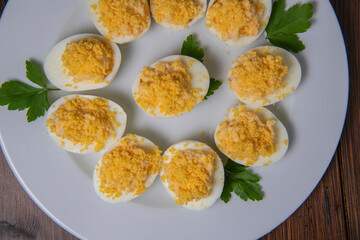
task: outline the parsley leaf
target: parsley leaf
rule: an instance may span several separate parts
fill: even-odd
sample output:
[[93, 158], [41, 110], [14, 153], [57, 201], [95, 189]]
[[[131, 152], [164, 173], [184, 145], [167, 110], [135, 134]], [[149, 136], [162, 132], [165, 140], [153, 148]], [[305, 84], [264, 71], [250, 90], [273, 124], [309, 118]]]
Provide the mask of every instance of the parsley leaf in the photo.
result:
[[222, 82], [213, 78], [210, 78], [210, 83], [208, 91], [205, 97], [203, 98], [206, 100], [208, 99], [206, 98], [214, 94], [214, 90], [215, 92], [222, 84]]
[[[200, 61], [201, 62], [203, 62], [204, 58], [204, 52], [202, 48], [200, 48], [198, 43], [192, 35], [189, 35], [185, 41], [183, 41], [183, 44], [181, 50], [181, 55], [192, 57]], [[214, 90], [215, 92], [222, 84], [222, 82], [213, 78], [210, 78], [210, 83], [208, 91], [204, 99], [207, 100], [207, 96], [208, 97], [214, 94]]]
[[269, 39], [273, 45], [278, 46], [290, 51], [297, 53], [305, 49], [305, 45], [300, 41], [298, 36], [293, 34], [284, 34], [280, 35], [275, 35], [271, 37], [271, 40]]
[[233, 185], [231, 183], [230, 179], [227, 177], [225, 177], [224, 186], [221, 196], [221, 200], [225, 202], [226, 203], [228, 203], [231, 198], [231, 192], [233, 192]]
[[200, 61], [201, 62], [203, 62], [204, 58], [204, 52], [202, 48], [200, 48], [198, 43], [192, 35], [189, 35], [185, 41], [183, 43], [181, 50], [181, 55], [189, 56], [194, 58]]
[[229, 159], [224, 169], [225, 171], [225, 178], [223, 191], [221, 195], [221, 200], [227, 203], [231, 198], [231, 192], [233, 192], [238, 196], [245, 201], [249, 199], [255, 201], [255, 200], [259, 201], [263, 199], [263, 193], [261, 190], [261, 186], [257, 183], [261, 180], [257, 175], [250, 172], [246, 169], [247, 167], [240, 164], [234, 162]]
[[45, 85], [44, 81], [42, 77], [42, 73], [39, 67], [37, 67], [34, 63], [27, 60], [26, 61], [26, 76], [29, 80], [38, 85], [41, 87], [45, 87]]
[[49, 109], [50, 105], [47, 98], [47, 90], [43, 91], [42, 91], [37, 94], [33, 96], [30, 107], [29, 108], [26, 115], [27, 115], [27, 121], [29, 122], [33, 121], [37, 119], [37, 117], [44, 116], [45, 112]]
[[29, 107], [30, 105], [30, 98], [34, 95], [38, 93], [40, 89], [35, 88], [18, 81], [10, 81], [2, 84], [0, 90], [0, 106], [9, 105], [8, 108], [10, 110], [24, 110], [24, 109]]
[[271, 16], [268, 24], [266, 28], [267, 35], [266, 38], [274, 45], [286, 49], [295, 53], [297, 53], [305, 49], [304, 45], [296, 34], [306, 32], [310, 27], [312, 23], [308, 20], [312, 17], [313, 13], [313, 5], [309, 3], [301, 5], [299, 4], [294, 5], [285, 12], [285, 0], [278, 0], [273, 3]]
[[1, 85], [0, 90], [0, 106], [8, 105], [8, 110], [23, 110], [28, 108], [27, 115], [27, 121], [29, 122], [33, 121], [38, 117], [43, 116], [50, 106], [47, 97], [47, 92], [53, 90], [60, 90], [58, 89], [52, 89], [46, 88], [43, 77], [41, 69], [32, 62], [26, 60], [26, 74], [28, 79], [34, 83], [42, 87], [43, 88], [36, 88], [19, 81], [11, 81], [5, 82]]

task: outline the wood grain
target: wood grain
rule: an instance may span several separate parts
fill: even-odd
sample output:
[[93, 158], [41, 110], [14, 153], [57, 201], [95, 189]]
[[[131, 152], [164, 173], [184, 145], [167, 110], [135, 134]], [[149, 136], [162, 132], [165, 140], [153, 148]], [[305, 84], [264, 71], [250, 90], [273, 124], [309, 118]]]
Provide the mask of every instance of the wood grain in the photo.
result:
[[[360, 194], [360, 158], [359, 154], [360, 148], [360, 95], [359, 90], [360, 85], [359, 67], [360, 50], [359, 46], [360, 36], [360, 4], [358, 0], [331, 0], [342, 28], [348, 54], [350, 78], [350, 92], [347, 119], [339, 146], [327, 171], [315, 190], [298, 210], [277, 228], [262, 238], [263, 239], [360, 239], [360, 209]], [[46, 216], [32, 201], [22, 188], [12, 173], [4, 157], [0, 151], [0, 239], [78, 239], [68, 233]], [[2, 12], [7, 0], [0, 0], [0, 12]]]

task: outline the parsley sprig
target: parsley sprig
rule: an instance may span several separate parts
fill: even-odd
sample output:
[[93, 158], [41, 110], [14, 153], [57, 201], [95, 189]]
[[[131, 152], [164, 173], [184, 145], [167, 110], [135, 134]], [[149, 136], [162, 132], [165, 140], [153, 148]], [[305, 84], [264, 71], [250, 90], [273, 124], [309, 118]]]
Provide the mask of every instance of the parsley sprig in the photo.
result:
[[183, 43], [181, 50], [181, 55], [189, 56], [194, 58], [200, 61], [201, 62], [203, 62], [204, 58], [204, 53], [203, 48], [201, 48], [199, 47], [199, 43], [195, 40], [194, 36], [190, 35], [189, 35], [185, 41]]
[[[199, 48], [199, 43], [196, 41], [194, 36], [190, 35], [189, 35], [183, 43], [181, 50], [181, 55], [192, 57], [200, 61], [201, 62], [203, 62], [204, 58], [204, 53], [203, 48]], [[204, 96], [204, 100], [207, 100], [208, 97], [214, 94], [215, 91], [221, 86], [222, 82], [214, 78], [210, 78], [210, 83], [208, 91], [205, 97]]]
[[294, 5], [285, 12], [285, 0], [278, 0], [273, 3], [271, 16], [268, 24], [266, 28], [267, 35], [266, 38], [274, 45], [286, 49], [295, 53], [297, 53], [305, 49], [305, 46], [302, 42], [296, 34], [306, 32], [312, 23], [308, 20], [312, 17], [313, 13], [313, 6], [311, 3], [303, 4], [302, 5], [298, 4]]
[[252, 173], [246, 169], [247, 167], [240, 164], [234, 162], [229, 159], [227, 163], [224, 168], [225, 172], [225, 178], [223, 191], [221, 195], [221, 200], [227, 203], [231, 198], [231, 192], [233, 192], [238, 196], [245, 201], [249, 199], [255, 201], [255, 200], [259, 201], [263, 199], [263, 193], [261, 190], [261, 186], [257, 183], [261, 180], [257, 175]]
[[208, 91], [205, 97], [203, 98], [206, 100], [207, 100], [209, 96], [213, 95], [216, 90], [219, 89], [222, 84], [222, 82], [218, 80], [217, 80], [214, 78], [210, 78], [210, 83]]
[[60, 89], [47, 88], [43, 76], [42, 70], [34, 63], [30, 61], [26, 61], [26, 75], [29, 80], [42, 88], [36, 88], [16, 80], [5, 82], [1, 85], [0, 90], [0, 106], [4, 106], [8, 105], [8, 110], [18, 110], [20, 111], [28, 108], [27, 113], [27, 121], [31, 122], [38, 118], [38, 117], [43, 116], [50, 106], [47, 96], [48, 91], [58, 90]]

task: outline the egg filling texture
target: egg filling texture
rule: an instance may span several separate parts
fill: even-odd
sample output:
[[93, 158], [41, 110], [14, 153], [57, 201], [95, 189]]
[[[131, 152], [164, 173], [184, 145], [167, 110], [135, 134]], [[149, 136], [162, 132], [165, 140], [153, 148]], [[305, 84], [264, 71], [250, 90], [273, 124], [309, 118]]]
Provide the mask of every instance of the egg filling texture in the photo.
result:
[[98, 22], [102, 24], [108, 31], [110, 35], [108, 38], [112, 38], [122, 36], [136, 36], [143, 32], [148, 26], [150, 19], [150, 13], [148, 3], [146, 0], [99, 0], [97, 5], [93, 5], [91, 6], [97, 15], [99, 15]]
[[192, 110], [196, 104], [197, 96], [201, 90], [199, 89], [192, 89], [190, 84], [191, 78], [187, 67], [179, 60], [177, 60], [170, 62], [160, 62], [153, 67], [144, 67], [140, 74], [140, 80], [138, 88], [138, 91], [135, 96], [136, 103], [144, 110], [149, 110], [151, 115], [155, 115], [156, 111], [157, 111], [166, 116], [175, 116], [184, 112], [188, 112]]
[[261, 99], [275, 92], [279, 87], [284, 88], [287, 86], [283, 83], [284, 76], [288, 73], [288, 67], [284, 62], [282, 56], [276, 56], [266, 53], [261, 53], [255, 50], [253, 50], [240, 57], [239, 56], [230, 70], [228, 79], [230, 88], [240, 96], [257, 100]]
[[248, 36], [256, 36], [259, 32], [259, 28], [264, 24], [260, 20], [264, 12], [264, 5], [260, 3], [256, 0], [215, 0], [213, 4], [209, 7], [206, 18], [206, 25], [208, 28], [212, 28], [221, 35], [221, 40], [225, 41], [229, 40], [236, 41], [241, 37]]
[[78, 42], [72, 42], [67, 44], [64, 52], [61, 57], [63, 65], [63, 73], [73, 77], [73, 81], [76, 83], [83, 81], [97, 83], [104, 81], [105, 77], [110, 74], [114, 66], [114, 53], [110, 45], [94, 37], [89, 37], [85, 39]]
[[157, 23], [161, 23], [163, 22], [176, 25], [183, 25], [188, 28], [187, 24], [191, 22], [199, 13], [201, 11], [202, 7], [201, 3], [197, 0], [150, 0], [151, 5], [154, 6], [153, 16]]
[[246, 111], [244, 107], [240, 106], [241, 107], [232, 109], [234, 117], [231, 120], [227, 119], [220, 123], [218, 130], [216, 133], [216, 137], [220, 144], [219, 149], [231, 157], [231, 159], [246, 159], [246, 165], [253, 165], [259, 157], [266, 157], [272, 155], [277, 149], [274, 139], [275, 135], [273, 127], [277, 123], [273, 120], [260, 121], [262, 120], [252, 111]]
[[116, 112], [110, 111], [107, 99], [97, 98], [93, 99], [76, 97], [70, 100], [66, 100], [65, 104], [61, 105], [47, 120], [46, 124], [50, 131], [60, 138], [65, 139], [73, 143], [74, 145], [79, 144], [85, 147], [83, 150], [87, 149], [90, 145], [95, 144], [94, 152], [98, 152], [104, 148], [104, 144], [109, 137], [115, 137], [114, 132], [116, 128], [120, 126], [120, 125], [115, 119]]
[[100, 193], [104, 194], [107, 198], [116, 199], [123, 195], [121, 194], [134, 192], [135, 195], [139, 195], [147, 190], [146, 183], [147, 180], [150, 176], [159, 174], [161, 163], [160, 151], [157, 147], [151, 150], [145, 148], [141, 146], [141, 142], [137, 141], [133, 135], [127, 138], [123, 138], [115, 148], [107, 153], [102, 157], [101, 166], [97, 168], [100, 183], [99, 188]]
[[[169, 150], [173, 155], [168, 163], [163, 163], [163, 168], [164, 172], [161, 178], [163, 182], [167, 181], [169, 189], [176, 195], [175, 201], [182, 206], [192, 201], [197, 201], [209, 197], [211, 193], [213, 182], [213, 177], [216, 166], [215, 163], [217, 156], [215, 152], [211, 150], [188, 149], [184, 150], [177, 150], [173, 148]], [[164, 161], [167, 161], [166, 156]]]

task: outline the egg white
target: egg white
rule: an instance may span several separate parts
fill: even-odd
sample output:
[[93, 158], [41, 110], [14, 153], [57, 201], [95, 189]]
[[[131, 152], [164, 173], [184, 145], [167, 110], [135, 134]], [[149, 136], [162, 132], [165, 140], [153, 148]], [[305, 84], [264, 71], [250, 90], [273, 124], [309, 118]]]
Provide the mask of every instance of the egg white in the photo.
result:
[[[213, 205], [220, 196], [222, 192], [224, 184], [224, 172], [223, 163], [218, 155], [215, 161], [216, 168], [214, 172], [213, 179], [213, 185], [211, 190], [211, 194], [207, 198], [201, 199], [197, 201], [194, 200], [182, 206], [188, 209], [193, 210], [203, 210]], [[170, 153], [170, 149], [174, 148], [177, 150], [193, 149], [202, 150], [212, 150], [210, 147], [200, 142], [191, 140], [185, 140], [174, 144], [167, 149], [164, 153], [164, 156], [168, 157], [168, 159], [165, 163], [170, 163], [174, 154]], [[168, 182], [162, 180], [163, 185], [172, 198], [176, 199], [175, 193], [170, 190]], [[160, 176], [163, 176], [164, 172], [163, 167], [160, 172]]]
[[[149, 9], [149, 13], [148, 24], [147, 26], [140, 34], [136, 35], [129, 35], [121, 36], [121, 35], [117, 37], [111, 35], [106, 27], [102, 25], [102, 23], [98, 21], [100, 16], [96, 14], [94, 10], [91, 6], [95, 4], [96, 5], [98, 5], [99, 0], [87, 0], [87, 4], [89, 13], [92, 21], [95, 26], [97, 29], [104, 37], [112, 39], [115, 43], [122, 44], [126, 43], [131, 42], [144, 36], [148, 31], [150, 27], [151, 23], [150, 8]], [[146, 1], [146, 4], [148, 4], [148, 1]]]
[[[259, 28], [259, 32], [257, 35], [253, 36], [245, 36], [241, 37], [236, 41], [235, 42], [230, 39], [226, 41], [224, 41], [225, 44], [231, 46], [242, 46], [250, 44], [254, 42], [264, 31], [267, 25], [271, 15], [272, 7], [272, 0], [260, 0], [258, 1], [264, 5], [264, 11], [263, 15], [260, 20], [260, 22], [264, 22], [265, 24]], [[214, 35], [221, 40], [221, 34], [218, 32], [213, 28], [209, 28], [210, 32]], [[209, 4], [208, 9], [214, 4], [215, 0], [210, 0]]]
[[[102, 166], [102, 157], [98, 162], [94, 170], [93, 175], [93, 184], [96, 192], [99, 197], [103, 200], [107, 202], [114, 203], [126, 202], [132, 200], [137, 197], [141, 195], [137, 195], [135, 191], [128, 193], [127, 193], [123, 191], [121, 196], [117, 198], [113, 199], [108, 197], [104, 194], [100, 192], [100, 187], [99, 170]], [[139, 143], [141, 147], [151, 150], [155, 150], [157, 146], [152, 142], [150, 140], [140, 136], [136, 135], [135, 140]], [[156, 178], [159, 173], [158, 173], [151, 175], [147, 178], [145, 183], [145, 187], [148, 188], [152, 185]], [[119, 138], [115, 144], [113, 144], [112, 148], [107, 151], [108, 152], [112, 151], [113, 149], [117, 147], [117, 143], [126, 138], [131, 139], [131, 137], [127, 136], [123, 137], [125, 138], [120, 139]]]
[[[274, 141], [278, 150], [271, 155], [264, 157], [260, 155], [258, 159], [252, 166], [265, 166], [273, 163], [281, 159], [285, 154], [288, 148], [288, 143], [289, 139], [288, 134], [286, 129], [282, 123], [272, 112], [265, 108], [261, 107], [258, 108], [246, 105], [240, 105], [234, 108], [239, 108], [240, 106], [244, 106], [246, 111], [254, 111], [259, 118], [263, 122], [267, 120], [275, 120], [276, 124], [273, 126], [275, 137]], [[217, 138], [216, 135], [219, 129], [220, 123], [215, 130], [214, 139], [216, 144], [218, 148], [221, 152], [232, 160], [240, 164], [246, 165], [246, 159], [242, 159], [232, 158], [228, 153], [221, 149], [221, 144]], [[230, 120], [234, 119], [234, 114], [232, 108], [222, 121]]]
[[[112, 146], [116, 141], [116, 139], [121, 138], [125, 130], [126, 126], [127, 115], [123, 109], [117, 104], [107, 99], [110, 110], [116, 112], [115, 121], [121, 125], [116, 128], [114, 133], [117, 137], [109, 136], [109, 137], [104, 144], [104, 147], [102, 151], [104, 151]], [[84, 149], [84, 145], [78, 144], [75, 145], [70, 141], [64, 138], [59, 137], [47, 127], [47, 132], [57, 145], [67, 151], [80, 154], [94, 153], [96, 144], [95, 143], [89, 146], [88, 145], [88, 149]], [[46, 119], [51, 118], [52, 114], [57, 111], [60, 106], [65, 104], [67, 100], [73, 99], [77, 97], [82, 98], [87, 98], [92, 100], [100, 97], [88, 95], [68, 95], [61, 98], [54, 102], [50, 107], [46, 115]]]
[[[160, 25], [168, 29], [180, 31], [184, 30], [186, 25], [189, 28], [193, 25], [203, 17], [205, 16], [205, 14], [207, 7], [207, 0], [199, 0], [200, 4], [202, 5], [202, 9], [199, 12], [188, 24], [184, 25], [177, 25], [169, 23], [163, 22], [158, 22]], [[152, 15], [154, 15], [156, 7], [156, 5], [151, 5], [150, 7]]]
[[[79, 35], [74, 35], [63, 40], [56, 44], [51, 50], [46, 57], [44, 64], [44, 71], [46, 76], [50, 82], [56, 86], [56, 87], [66, 91], [80, 91], [98, 89], [106, 87], [115, 77], [117, 73], [120, 66], [121, 60], [121, 54], [120, 50], [116, 44], [111, 41], [107, 40], [103, 37], [99, 35], [93, 34], [77, 34]], [[75, 83], [72, 76], [70, 76], [63, 72], [64, 68], [63, 63], [61, 59], [64, 52], [68, 43], [74, 42], [78, 42], [89, 37], [93, 37], [98, 39], [109, 44], [114, 52], [114, 65], [112, 70], [109, 75], [106, 76], [104, 80], [98, 83], [91, 83], [84, 81], [82, 81]]]
[[[154, 67], [160, 62], [170, 62], [178, 60], [188, 67], [188, 71], [191, 77], [191, 81], [190, 84], [192, 89], [202, 89], [197, 96], [198, 96], [202, 99], [206, 96], [210, 83], [209, 74], [205, 66], [201, 62], [194, 58], [182, 55], [173, 55], [161, 59], [150, 65], [150, 67]], [[133, 83], [132, 88], [132, 93], [135, 100], [138, 98], [136, 96], [139, 90], [140, 76], [141, 70], [137, 75]], [[169, 116], [159, 112], [160, 111], [155, 111], [154, 116], [149, 109], [143, 109], [148, 115], [153, 116], [160, 118], [167, 118], [174, 117], [173, 115]], [[196, 99], [196, 104], [200, 103], [202, 100]], [[176, 114], [176, 116], [183, 114], [183, 112]]]
[[[274, 56], [282, 56], [284, 62], [288, 68], [288, 73], [284, 77], [282, 81], [287, 86], [284, 88], [279, 87], [273, 94], [268, 95], [261, 99], [255, 100], [251, 98], [241, 96], [234, 91], [233, 91], [237, 98], [242, 102], [249, 105], [256, 107], [265, 106], [273, 104], [283, 99], [290, 94], [297, 88], [300, 82], [302, 73], [300, 64], [294, 55], [287, 51], [281, 48], [273, 46], [261, 46], [252, 49], [245, 53], [243, 55], [253, 50], [259, 51], [261, 53], [266, 53], [270, 54]], [[229, 83], [230, 81], [230, 69], [227, 76]], [[231, 69], [236, 65], [234, 60]]]

